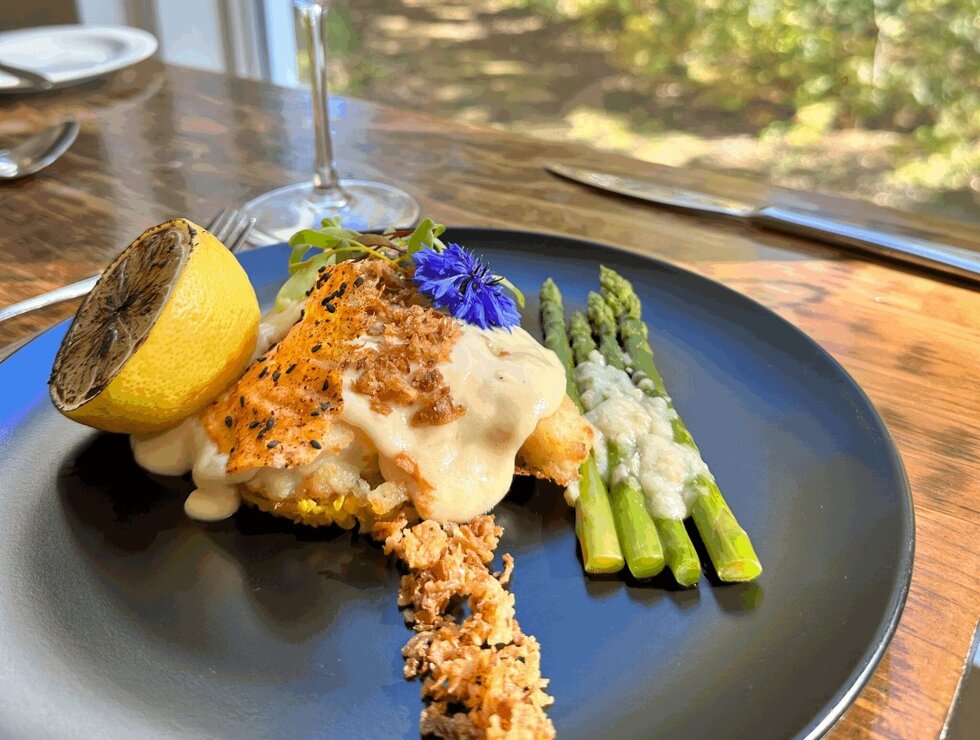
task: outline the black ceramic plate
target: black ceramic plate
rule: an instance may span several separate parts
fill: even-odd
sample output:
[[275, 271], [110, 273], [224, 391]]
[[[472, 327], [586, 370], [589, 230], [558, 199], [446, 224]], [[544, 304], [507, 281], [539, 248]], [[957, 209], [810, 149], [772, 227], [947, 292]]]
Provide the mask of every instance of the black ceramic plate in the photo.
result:
[[[845, 710], [882, 655], [903, 607], [912, 564], [913, 524], [908, 487], [898, 455], [878, 415], [854, 381], [816, 344], [768, 310], [713, 282], [662, 263], [587, 242], [529, 233], [457, 229], [450, 236], [481, 253], [529, 295], [525, 326], [537, 332], [537, 287], [546, 276], [555, 277], [572, 307], [582, 306], [602, 261], [632, 278], [641, 298], [665, 380], [738, 518], [751, 535], [766, 570], [756, 584], [720, 585], [709, 571], [697, 590], [672, 590], [666, 578], [643, 584], [583, 577], [569, 511], [556, 487], [519, 479], [496, 515], [506, 530], [500, 548], [515, 555], [514, 589], [521, 626], [541, 640], [544, 672], [556, 701], [551, 713], [561, 738], [818, 736]], [[146, 475], [133, 464], [125, 437], [94, 433], [60, 417], [49, 404], [45, 382], [65, 327], [62, 323], [0, 364], [0, 731], [4, 737], [142, 737], [159, 736], [417, 738], [419, 684], [403, 681], [400, 648], [410, 635], [395, 605], [398, 574], [373, 543], [340, 531], [300, 528], [248, 510], [219, 525], [202, 526], [181, 515], [187, 481]], [[243, 262], [265, 303], [285, 276], [286, 248], [274, 247], [243, 254]]]

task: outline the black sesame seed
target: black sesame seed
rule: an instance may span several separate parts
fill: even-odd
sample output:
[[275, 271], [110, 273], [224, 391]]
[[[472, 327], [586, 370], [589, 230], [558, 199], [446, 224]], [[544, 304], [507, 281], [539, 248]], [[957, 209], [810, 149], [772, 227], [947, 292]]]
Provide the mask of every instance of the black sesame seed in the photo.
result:
[[326, 266], [324, 265], [322, 266], [320, 266], [318, 270], [318, 273], [322, 273], [326, 270]]
[[260, 421], [252, 421], [248, 426], [249, 429], [253, 429], [259, 426]]
[[326, 306], [328, 305], [330, 301], [333, 297], [333, 295], [332, 294], [325, 297], [321, 300], [321, 305]]
[[259, 380], [260, 379], [266, 376], [268, 372], [268, 367], [264, 367], [258, 376]]
[[317, 410], [313, 410], [310, 415], [315, 417], [320, 415], [320, 412]]
[[323, 448], [320, 442], [314, 439], [315, 440], [310, 440], [310, 444], [313, 448], [318, 450]]
[[327, 391], [329, 387], [330, 382], [329, 379], [325, 379], [323, 383], [321, 391]]
[[322, 410], [326, 410], [330, 408], [330, 404], [328, 402], [324, 402], [320, 404], [320, 409]]
[[259, 356], [256, 361], [258, 362], [262, 362], [266, 361], [267, 357], [265, 356]]
[[240, 407], [244, 407], [245, 405], [245, 399], [243, 395], [240, 395], [239, 402]]
[[337, 292], [338, 297], [343, 295], [346, 291], [348, 286], [346, 282], [345, 281], [340, 283], [340, 285]]
[[233, 423], [233, 419], [230, 415], [225, 417], [224, 422], [227, 427], [231, 427]]
[[311, 349], [312, 352], [317, 352], [322, 348], [322, 344], [320, 343], [316, 343]]
[[286, 374], [290, 374], [297, 366], [297, 363], [293, 363], [285, 370]]
[[302, 320], [305, 316], [305, 308], [303, 309], [301, 309], [300, 316], [300, 320]]
[[354, 287], [359, 287], [365, 282], [365, 278], [363, 276], [359, 276], [354, 282]]
[[271, 440], [266, 444], [267, 448], [271, 449], [277, 447], [280, 441], [276, 440]]
[[229, 449], [229, 455], [233, 454], [235, 452], [236, 448], [237, 447], [233, 446]]
[[328, 303], [325, 307], [329, 313], [334, 313], [336, 310], [336, 306], [333, 305]]
[[271, 377], [274, 382], [277, 382], [281, 376], [280, 370], [276, 369], [278, 370], [274, 371]]
[[267, 431], [271, 429], [275, 424], [275, 417], [270, 417], [266, 422], [264, 427], [264, 431]]

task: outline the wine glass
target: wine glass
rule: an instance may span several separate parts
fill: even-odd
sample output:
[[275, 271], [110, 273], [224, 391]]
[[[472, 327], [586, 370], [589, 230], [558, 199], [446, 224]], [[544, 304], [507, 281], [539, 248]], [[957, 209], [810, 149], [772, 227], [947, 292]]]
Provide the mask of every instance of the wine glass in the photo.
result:
[[287, 240], [299, 229], [318, 227], [323, 218], [339, 216], [343, 226], [360, 231], [382, 230], [389, 227], [406, 228], [414, 225], [420, 213], [419, 205], [410, 194], [389, 184], [361, 179], [340, 179], [335, 168], [329, 125], [326, 49], [326, 23], [329, 0], [294, 0], [293, 4], [303, 29], [310, 58], [310, 71], [315, 139], [315, 170], [312, 180], [275, 189], [251, 200], [243, 207], [256, 221], [252, 241], [268, 243]]

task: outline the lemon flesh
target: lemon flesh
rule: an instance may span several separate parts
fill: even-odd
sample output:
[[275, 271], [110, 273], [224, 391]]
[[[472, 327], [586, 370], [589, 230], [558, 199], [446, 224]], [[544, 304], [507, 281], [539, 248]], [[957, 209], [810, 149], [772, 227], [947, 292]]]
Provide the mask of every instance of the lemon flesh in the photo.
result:
[[106, 431], [139, 434], [163, 430], [196, 413], [241, 375], [253, 352], [258, 334], [259, 307], [253, 288], [237, 259], [209, 232], [186, 219], [174, 219], [147, 230], [114, 260], [81, 306], [56, 356], [50, 383], [51, 399], [59, 410], [73, 420]]

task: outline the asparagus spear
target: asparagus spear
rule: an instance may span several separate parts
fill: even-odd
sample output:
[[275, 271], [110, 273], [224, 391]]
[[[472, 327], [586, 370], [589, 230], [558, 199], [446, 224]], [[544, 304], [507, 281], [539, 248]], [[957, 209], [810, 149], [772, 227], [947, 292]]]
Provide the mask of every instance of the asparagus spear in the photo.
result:
[[[698, 492], [692, 506], [692, 517], [718, 574], [723, 581], [750, 581], [762, 573], [762, 566], [747, 534], [740, 526], [713, 478], [700, 475], [688, 483]], [[640, 302], [630, 282], [611, 269], [600, 267], [601, 292], [608, 305], [618, 318], [619, 334], [634, 367], [633, 379], [639, 387], [650, 395], [662, 397], [670, 408], [674, 408], [661, 376], [656, 367], [652, 350], [647, 339], [648, 330], [642, 319]], [[677, 415], [672, 422], [674, 441], [698, 449], [682, 418]]]
[[[683, 521], [658, 517], [652, 517], [664, 549], [666, 563], [678, 583], [683, 586], [694, 586], [700, 579], [701, 573], [700, 560], [684, 525]], [[591, 292], [588, 297], [588, 311], [589, 319], [599, 338], [599, 347], [608, 364], [624, 371], [631, 363], [630, 358], [624, 354], [620, 347], [617, 335], [616, 317], [611, 306], [597, 293]]]
[[[579, 495], [576, 505], [576, 533], [580, 543], [585, 571], [592, 574], [615, 573], [622, 569], [624, 560], [617, 536], [608, 494], [598, 470], [592, 453], [582, 464], [579, 471]], [[542, 323], [545, 345], [555, 352], [565, 368], [567, 393], [582, 412], [581, 399], [572, 374], [573, 361], [565, 326], [562, 298], [556, 284], [549, 278], [541, 287], [540, 295]]]
[[[619, 475], [617, 471], [623, 469], [622, 458], [628, 453], [614, 440], [607, 440], [608, 467], [611, 486], [611, 500], [615, 524], [630, 572], [637, 578], [644, 578], [656, 575], [663, 569], [665, 562], [663, 550], [656, 528], [646, 508], [644, 497], [635, 478], [630, 475]], [[576, 312], [572, 317], [570, 329], [576, 365], [588, 360], [590, 353], [596, 349], [588, 322], [583, 314]]]
[[629, 363], [619, 344], [615, 316], [601, 295], [595, 292], [589, 292], [587, 299], [588, 320], [591, 324], [599, 341], [599, 350], [606, 360], [607, 364], [622, 370], [626, 370]]

